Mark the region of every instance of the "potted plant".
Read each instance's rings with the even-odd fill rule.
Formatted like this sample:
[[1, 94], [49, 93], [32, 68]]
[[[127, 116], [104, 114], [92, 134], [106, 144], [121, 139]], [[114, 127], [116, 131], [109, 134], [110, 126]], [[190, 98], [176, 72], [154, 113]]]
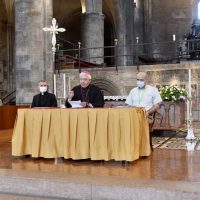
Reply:
[[164, 86], [160, 88], [159, 89], [161, 96], [164, 101], [171, 101], [176, 102], [185, 100], [187, 96], [187, 93], [185, 89], [179, 86], [175, 85], [170, 85], [172, 86]]

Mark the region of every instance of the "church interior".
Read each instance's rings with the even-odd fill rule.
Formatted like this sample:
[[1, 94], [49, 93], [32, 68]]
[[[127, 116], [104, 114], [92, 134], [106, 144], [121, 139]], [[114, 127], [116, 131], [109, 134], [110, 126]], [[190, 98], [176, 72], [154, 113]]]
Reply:
[[[200, 0], [77, 0], [0, 0], [0, 181], [0, 199], [34, 199], [68, 199], [121, 200], [144, 199], [152, 200], [159, 199], [165, 200], [172, 199], [200, 199], [200, 74]], [[138, 110], [134, 108], [125, 108], [125, 101], [129, 93], [136, 85], [138, 72], [145, 72], [148, 77], [148, 84], [158, 88], [163, 99], [159, 109], [155, 115], [153, 126], [149, 127], [144, 110]], [[103, 108], [69, 109], [63, 107], [70, 91], [73, 87], [79, 84], [79, 73], [87, 69], [92, 75], [92, 84], [99, 87], [104, 97], [105, 104]], [[55, 94], [58, 104], [58, 108], [52, 109], [36, 109], [30, 108], [33, 96], [38, 93], [38, 82], [42, 80], [48, 81], [48, 91]], [[172, 87], [176, 89], [175, 94], [170, 94]], [[171, 88], [168, 93], [166, 88]]]

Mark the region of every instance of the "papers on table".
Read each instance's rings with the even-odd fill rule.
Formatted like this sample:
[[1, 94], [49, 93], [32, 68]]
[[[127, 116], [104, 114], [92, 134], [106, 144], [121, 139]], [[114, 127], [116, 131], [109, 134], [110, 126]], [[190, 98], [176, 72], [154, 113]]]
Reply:
[[78, 101], [69, 101], [70, 105], [71, 103], [72, 108], [82, 108], [84, 106], [81, 105], [81, 101], [80, 100]]

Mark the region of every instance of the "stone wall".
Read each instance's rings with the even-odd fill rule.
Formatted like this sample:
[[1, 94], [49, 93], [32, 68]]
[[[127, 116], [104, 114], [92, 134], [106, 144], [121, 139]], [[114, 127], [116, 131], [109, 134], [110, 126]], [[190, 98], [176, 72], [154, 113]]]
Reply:
[[7, 46], [7, 29], [6, 16], [4, 11], [3, 8], [0, 8], [0, 98], [5, 95], [7, 90], [8, 90], [8, 67]]
[[47, 80], [49, 83], [50, 92], [53, 88], [52, 84], [53, 70], [54, 67], [52, 62], [53, 60], [51, 48], [51, 35], [43, 32], [42, 28], [47, 26], [50, 27], [52, 18], [52, 0], [31, 0], [27, 1], [21, 0], [15, 0], [15, 41], [16, 50], [15, 54], [16, 76], [16, 100], [17, 104], [25, 104], [31, 102], [33, 93], [37, 93], [37, 85], [40, 80]]
[[[199, 110], [200, 104], [200, 95], [199, 97], [200, 91], [200, 62], [184, 62], [179, 64], [171, 64], [140, 66], [140, 71], [146, 71], [148, 75], [148, 83], [155, 86], [176, 84], [181, 86], [188, 90], [188, 68], [192, 68], [192, 82], [193, 112], [193, 116], [195, 121], [200, 121], [200, 114]], [[119, 67], [118, 71], [114, 68], [100, 68], [86, 69], [91, 71], [92, 75], [92, 80], [93, 84], [98, 85], [103, 92], [105, 96], [109, 95], [118, 96], [128, 95], [131, 89], [136, 86], [136, 77], [137, 71], [136, 66], [129, 66], [127, 67]], [[64, 72], [66, 75], [66, 94], [68, 93], [69, 89], [74, 87], [74, 86], [79, 84], [79, 73], [77, 69], [70, 69], [68, 70], [62, 70], [60, 75], [61, 79], [57, 74], [58, 85], [57, 83], [57, 94], [62, 98], [64, 97], [63, 92], [63, 82], [62, 77]]]
[[[131, 89], [135, 84], [136, 80], [136, 75], [137, 71], [135, 66], [130, 66], [128, 67], [120, 67], [119, 66], [118, 71], [114, 68], [100, 68], [86, 69], [90, 71], [91, 71], [92, 77], [92, 83], [100, 87], [100, 88], [104, 93], [105, 96], [110, 95], [117, 95], [115, 96], [127, 95]], [[79, 84], [79, 71], [76, 69], [70, 69], [68, 70], [61, 70], [63, 71], [61, 72], [66, 74], [67, 82], [66, 80], [67, 86], [66, 85], [68, 91], [70, 87], [72, 89], [75, 85]]]
[[[50, 85], [50, 91], [53, 91], [53, 68], [51, 46], [51, 38], [49, 34], [42, 31], [43, 26], [51, 26], [51, 20], [53, 15], [52, 0], [31, 0], [27, 1], [21, 0], [15, 0], [15, 42], [16, 50], [15, 54], [17, 101], [18, 104], [29, 103], [31, 102], [33, 94], [37, 93], [37, 84], [40, 79], [47, 79]], [[172, 40], [172, 34], [176, 34], [178, 40], [182, 38], [183, 34], [189, 31], [192, 18], [192, 5], [190, 0], [170, 0], [166, 2], [165, 0], [146, 1], [136, 1], [136, 7], [134, 7], [132, 0], [113, 0], [108, 1], [104, 0], [102, 5], [106, 5], [108, 10], [107, 14], [112, 20], [114, 37], [118, 38], [118, 45], [126, 45], [135, 42], [135, 37], [138, 36], [141, 38], [140, 42], [155, 42]], [[137, 70], [135, 66], [126, 67], [132, 63], [134, 49], [126, 46], [118, 49], [119, 54], [128, 54], [132, 55], [123, 59], [119, 58], [117, 64], [125, 67], [119, 67], [117, 72], [115, 68], [104, 68], [92, 69], [94, 83], [100, 86], [106, 95], [126, 95], [135, 84], [135, 79]], [[180, 70], [177, 68], [184, 69], [191, 65], [186, 63], [179, 65], [168, 65], [144, 66], [140, 68], [147, 70], [150, 77], [150, 81], [154, 84], [169, 84], [170, 80], [174, 78], [179, 81], [184, 85], [187, 80], [187, 70]], [[1, 54], [6, 54], [6, 50], [0, 49], [0, 89], [5, 88], [8, 80], [6, 76], [8, 68], [6, 62]], [[78, 70], [66, 70], [66, 82], [71, 84], [71, 87], [78, 84]], [[62, 9], [68, 9], [68, 19], [74, 14], [76, 8], [80, 10], [80, 2], [76, 1], [77, 6], [73, 7], [72, 1], [67, 1], [71, 3], [69, 9], [67, 5]], [[198, 87], [199, 78], [194, 75], [194, 80], [198, 83], [193, 87]], [[0, 41], [7, 41], [4, 34]], [[148, 51], [154, 51], [159, 52], [159, 50], [148, 48]], [[62, 0], [59, 6], [62, 6], [66, 1]], [[2, 37], [3, 30], [2, 26], [0, 32]], [[71, 8], [74, 8], [71, 14]], [[94, 26], [96, 30], [99, 27]], [[59, 15], [61, 19], [63, 15]], [[193, 63], [192, 65], [199, 65]], [[100, 13], [102, 14], [103, 10]]]
[[[152, 1], [148, 0], [146, 1], [142, 1], [137, 4], [139, 4], [136, 8], [136, 13], [138, 17], [136, 21], [137, 23], [135, 29], [141, 30], [141, 27], [143, 24], [143, 35], [142, 31], [138, 32], [142, 35], [137, 35], [141, 38], [140, 41], [141, 43], [145, 42], [146, 43], [154, 43], [163, 42], [163, 44], [155, 45], [147, 45], [143, 52], [145, 53], [143, 57], [151, 59], [153, 58], [158, 60], [160, 59], [162, 60], [176, 57], [175, 46], [173, 43], [173, 34], [177, 35], [176, 36], [176, 41], [182, 40], [191, 30], [191, 26], [193, 19], [193, 6], [190, 0], [154, 0]], [[142, 18], [141, 13], [137, 14], [141, 9], [141, 2], [143, 2], [143, 10], [144, 14]]]
[[156, 86], [163, 85], [170, 85], [175, 84], [180, 85], [186, 89], [188, 92], [188, 81], [189, 77], [188, 72], [188, 68], [192, 68], [192, 98], [193, 102], [192, 106], [193, 118], [194, 121], [200, 121], [200, 92], [200, 61], [195, 61], [197, 62], [183, 62], [179, 64], [172, 64], [145, 66], [141, 66], [140, 70], [145, 71], [148, 73], [149, 77], [149, 83]]

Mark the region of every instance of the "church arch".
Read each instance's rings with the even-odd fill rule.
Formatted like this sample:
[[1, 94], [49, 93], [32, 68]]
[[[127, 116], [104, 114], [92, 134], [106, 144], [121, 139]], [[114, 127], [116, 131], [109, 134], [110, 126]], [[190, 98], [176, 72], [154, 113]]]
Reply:
[[[86, 11], [86, 7], [87, 5], [85, 0], [53, 0], [53, 16], [57, 19], [59, 27], [62, 27], [66, 29], [65, 33], [59, 35], [58, 37], [60, 37], [66, 41], [72, 42], [75, 45], [77, 45], [79, 41], [82, 43], [82, 47], [84, 47], [84, 45], [82, 41], [82, 35], [81, 33], [82, 27], [81, 28], [82, 23], [82, 14]], [[105, 0], [103, 0], [103, 10], [102, 10], [104, 17], [104, 46], [110, 46], [114, 45], [114, 38], [116, 38], [114, 19], [113, 15], [114, 11], [114, 7], [112, 1], [111, 2], [111, 3]], [[109, 56], [114, 55], [114, 49], [104, 49], [104, 55], [105, 55]], [[105, 61], [108, 66], [113, 65], [114, 61], [113, 58], [106, 58]], [[63, 49], [72, 48], [74, 47], [68, 43], [63, 42]]]
[[80, 0], [72, 0], [74, 1], [68, 0], [53, 0], [53, 15], [57, 20], [60, 28], [61, 27], [62, 27], [66, 29], [66, 32], [64, 33], [59, 35], [59, 37], [60, 37], [66, 41], [66, 42], [63, 42], [64, 48], [63, 46], [64, 49], [68, 48], [72, 48], [72, 47], [67, 41], [68, 41], [76, 45], [81, 39], [81, 17], [82, 13], [81, 2]]
[[114, 96], [119, 95], [120, 90], [119, 89], [113, 82], [109, 80], [104, 78], [99, 77], [97, 78], [92, 79], [92, 84], [93, 84], [99, 87], [103, 93], [105, 97], [106, 96]]

